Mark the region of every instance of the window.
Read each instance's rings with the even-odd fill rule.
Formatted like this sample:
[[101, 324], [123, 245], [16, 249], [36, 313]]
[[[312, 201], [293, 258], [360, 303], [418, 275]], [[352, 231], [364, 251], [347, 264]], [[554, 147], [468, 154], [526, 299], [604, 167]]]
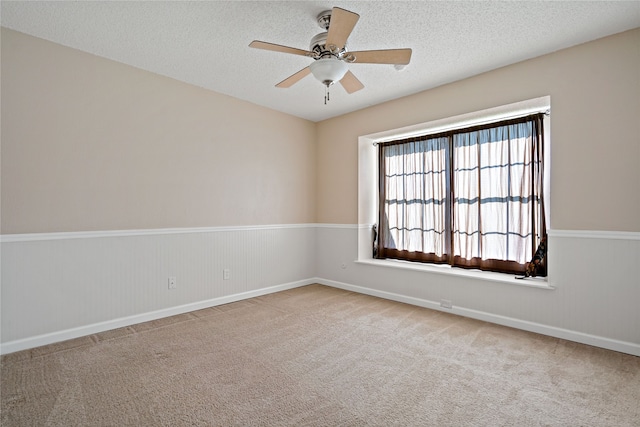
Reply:
[[379, 144], [379, 212], [376, 257], [445, 264], [459, 267], [518, 274], [523, 272], [542, 238], [546, 236], [544, 201], [544, 133], [543, 126], [544, 112], [523, 117], [471, 127], [387, 142]]

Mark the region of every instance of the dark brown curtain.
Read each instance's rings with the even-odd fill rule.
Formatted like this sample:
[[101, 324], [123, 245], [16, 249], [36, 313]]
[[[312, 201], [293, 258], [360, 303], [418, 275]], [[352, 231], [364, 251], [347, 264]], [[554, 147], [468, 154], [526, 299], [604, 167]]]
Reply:
[[380, 212], [377, 254], [379, 258], [389, 258], [438, 263], [448, 263], [455, 266], [511, 273], [522, 273], [540, 241], [546, 235], [543, 198], [543, 113], [532, 116], [438, 134], [380, 144], [379, 162], [380, 178]]

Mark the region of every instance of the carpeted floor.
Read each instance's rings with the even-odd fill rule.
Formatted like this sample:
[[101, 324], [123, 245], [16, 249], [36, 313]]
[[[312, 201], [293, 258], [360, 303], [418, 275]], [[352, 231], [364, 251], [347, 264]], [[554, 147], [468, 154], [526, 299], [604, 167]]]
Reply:
[[640, 358], [632, 356], [319, 285], [313, 285], [142, 324], [3, 356], [1, 370], [1, 421], [3, 426], [624, 426], [640, 426]]

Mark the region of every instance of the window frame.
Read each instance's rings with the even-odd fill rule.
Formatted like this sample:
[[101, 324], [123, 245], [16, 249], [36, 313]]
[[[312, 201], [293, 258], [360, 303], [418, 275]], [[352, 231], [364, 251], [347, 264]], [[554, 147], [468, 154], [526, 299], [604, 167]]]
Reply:
[[[446, 263], [454, 267], [517, 274], [524, 274], [526, 264], [533, 256], [540, 241], [547, 238], [544, 216], [544, 200], [542, 188], [542, 177], [538, 175], [540, 182], [532, 178], [544, 170], [544, 143], [543, 126], [545, 111], [515, 118], [509, 118], [470, 127], [456, 128], [445, 132], [433, 133], [378, 144], [379, 167], [379, 196], [378, 221], [377, 257], [438, 264]], [[519, 125], [524, 125], [526, 130], [531, 132], [533, 145], [522, 153], [522, 160], [530, 163], [527, 167], [530, 181], [525, 195], [534, 197], [530, 204], [524, 204], [527, 218], [524, 223], [507, 221], [506, 235], [499, 240], [509, 247], [510, 238], [509, 229], [512, 225], [520, 230], [522, 226], [528, 224], [529, 233], [520, 238], [521, 251], [517, 257], [520, 262], [510, 258], [507, 251], [504, 258], [491, 258], [483, 243], [493, 232], [483, 229], [481, 225], [489, 217], [481, 215], [484, 197], [471, 204], [463, 203], [466, 209], [477, 210], [478, 228], [473, 234], [479, 233], [475, 239], [477, 246], [472, 252], [480, 251], [471, 258], [464, 257], [456, 244], [461, 238], [456, 236], [465, 231], [457, 228], [457, 200], [464, 196], [455, 190], [461, 186], [466, 187], [467, 178], [479, 183], [483, 165], [478, 163], [473, 167], [471, 176], [459, 178], [458, 168], [469, 166], [457, 163], [459, 145], [462, 140], [471, 141], [472, 163], [479, 160], [483, 144], [480, 139], [481, 134], [495, 134], [496, 140], [485, 141], [494, 144], [507, 144], [509, 156], [516, 149], [510, 136], [505, 139], [499, 136], [505, 131], [508, 136]], [[427, 176], [439, 175], [437, 186], [447, 186], [437, 193], [441, 198], [432, 221], [440, 218], [443, 222], [434, 231], [432, 223], [425, 225], [422, 221], [430, 219], [423, 216], [425, 206], [415, 199], [422, 212], [413, 220], [423, 224], [419, 229], [421, 236], [427, 229], [437, 233], [444, 233], [439, 240], [441, 248], [423, 246], [424, 241], [422, 236], [422, 252], [409, 250], [402, 244], [403, 248], [388, 247], [382, 243], [392, 234], [388, 228], [391, 221], [391, 212], [399, 213], [387, 205], [387, 190], [397, 188], [398, 177], [387, 175], [398, 162], [403, 163], [400, 167], [404, 175], [407, 167], [421, 178], [417, 182], [409, 177], [410, 187], [400, 186], [403, 197], [391, 196], [398, 203], [402, 201], [402, 212], [409, 208], [406, 194], [419, 189], [431, 188], [434, 184]], [[435, 165], [445, 169], [433, 170], [428, 167], [415, 169], [415, 154], [421, 159], [418, 166], [428, 159], [435, 159]], [[414, 232], [404, 228], [393, 234], [402, 241]], [[510, 177], [512, 168], [517, 169], [520, 159], [516, 159], [499, 168], [506, 168]], [[511, 202], [499, 203], [498, 208], [509, 210]], [[408, 218], [403, 215], [402, 228], [410, 224], [417, 228], [418, 223], [404, 223]], [[481, 197], [479, 188], [470, 192]], [[400, 178], [401, 183], [408, 184], [404, 178]], [[491, 158], [491, 165], [497, 159]], [[539, 186], [535, 186], [534, 182], [539, 182]], [[516, 234], [511, 237], [518, 239]], [[534, 142], [539, 137], [541, 141]], [[460, 172], [465, 175], [469, 172]]]
[[[497, 273], [475, 270], [453, 269], [447, 264], [442, 265], [415, 263], [390, 259], [376, 259], [373, 253], [372, 228], [378, 221], [378, 209], [379, 205], [378, 192], [378, 151], [376, 145], [380, 143], [428, 134], [432, 134], [492, 123], [541, 112], [549, 112], [551, 104], [549, 95], [541, 97], [436, 120], [396, 129], [359, 136], [358, 163], [358, 262], [448, 274], [453, 270], [457, 270], [465, 277], [476, 275], [480, 278], [503, 281], [514, 283], [512, 274]], [[551, 229], [550, 204], [550, 157], [551, 145], [550, 132], [551, 126], [550, 117], [546, 116], [544, 122], [545, 154], [544, 183], [545, 213], [547, 230]], [[547, 277], [531, 279], [537, 282], [547, 282]], [[549, 287], [535, 282], [534, 286]]]

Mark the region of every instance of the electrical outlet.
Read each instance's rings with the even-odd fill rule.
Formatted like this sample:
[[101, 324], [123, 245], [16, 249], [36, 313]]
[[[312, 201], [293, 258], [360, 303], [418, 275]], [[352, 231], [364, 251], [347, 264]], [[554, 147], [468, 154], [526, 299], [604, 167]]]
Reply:
[[172, 277], [174, 276], [168, 278], [168, 289], [176, 289], [177, 286], [176, 277]]
[[223, 272], [223, 280], [229, 280], [230, 278], [230, 269], [224, 269]]
[[452, 309], [452, 302], [453, 301], [449, 300], [442, 299], [440, 303], [440, 306], [444, 308], [451, 309]]

